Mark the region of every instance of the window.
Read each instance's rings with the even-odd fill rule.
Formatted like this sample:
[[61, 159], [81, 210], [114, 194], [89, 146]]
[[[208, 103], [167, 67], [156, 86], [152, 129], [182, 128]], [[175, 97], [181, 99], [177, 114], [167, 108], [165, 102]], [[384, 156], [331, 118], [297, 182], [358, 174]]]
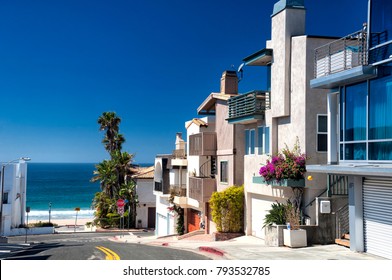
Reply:
[[255, 130], [253, 129], [249, 130], [245, 130], [245, 153], [246, 155], [255, 154]]
[[259, 155], [263, 154], [267, 154], [270, 153], [270, 128], [266, 126], [261, 126], [263, 127], [258, 127], [258, 153]]
[[5, 196], [1, 199], [3, 199], [2, 203], [4, 204], [8, 204], [8, 192], [6, 192], [2, 195]]
[[220, 164], [220, 182], [223, 183], [228, 183], [228, 162], [226, 161], [221, 161]]
[[371, 0], [370, 27], [370, 45], [369, 62], [372, 63], [384, 60], [389, 58], [392, 53], [392, 18], [390, 14], [392, 10], [392, 1], [388, 0]]
[[327, 115], [318, 115], [317, 118], [317, 151], [320, 152], [327, 152], [327, 138], [328, 134], [327, 125]]
[[340, 132], [340, 160], [347, 160], [378, 161], [392, 161], [392, 119], [391, 115], [392, 107], [392, 77], [391, 70], [387, 67], [379, 67], [379, 78], [351, 86], [342, 87], [340, 102], [340, 114], [341, 118], [340, 123], [341, 127]]

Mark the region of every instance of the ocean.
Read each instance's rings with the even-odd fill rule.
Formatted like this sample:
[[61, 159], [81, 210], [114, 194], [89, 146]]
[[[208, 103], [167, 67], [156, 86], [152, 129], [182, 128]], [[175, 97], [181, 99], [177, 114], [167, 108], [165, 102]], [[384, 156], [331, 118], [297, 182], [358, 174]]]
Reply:
[[93, 218], [94, 211], [91, 206], [95, 193], [100, 191], [100, 187], [99, 182], [91, 183], [90, 180], [93, 176], [93, 172], [95, 169], [95, 163], [28, 163], [27, 168], [27, 202], [26, 206], [30, 207], [29, 219], [41, 221], [49, 221], [49, 207], [51, 211], [50, 216], [52, 220], [61, 219], [74, 219], [76, 214], [75, 208], [81, 208], [78, 212], [78, 218]]
[[[75, 207], [80, 209], [77, 214], [79, 218], [85, 218], [92, 219], [94, 216], [94, 210], [92, 207], [92, 201], [96, 192], [101, 191], [99, 182], [91, 183], [90, 181], [93, 176], [93, 172], [95, 169], [95, 163], [27, 163], [27, 194], [26, 206], [30, 207], [29, 220], [35, 220], [44, 222], [49, 220], [49, 204], [51, 205], [50, 210], [50, 214], [51, 220], [68, 219], [74, 219], [76, 215]], [[154, 165], [152, 164], [137, 164], [143, 167]]]

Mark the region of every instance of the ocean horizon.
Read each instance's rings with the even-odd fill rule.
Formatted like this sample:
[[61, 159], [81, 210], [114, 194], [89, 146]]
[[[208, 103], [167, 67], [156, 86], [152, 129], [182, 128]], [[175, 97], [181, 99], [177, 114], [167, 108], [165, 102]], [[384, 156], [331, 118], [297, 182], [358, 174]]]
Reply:
[[[96, 192], [101, 191], [99, 182], [92, 183], [90, 180], [94, 176], [93, 172], [97, 163], [28, 163], [27, 170], [26, 206], [30, 207], [29, 220], [35, 220], [44, 222], [49, 220], [49, 209], [50, 211], [50, 220], [69, 219], [74, 219], [77, 214], [80, 219], [86, 218], [91, 219], [94, 217], [94, 210], [92, 207], [92, 201]], [[140, 166], [150, 166], [154, 164], [137, 164]], [[75, 208], [80, 208], [80, 211], [76, 212]]]

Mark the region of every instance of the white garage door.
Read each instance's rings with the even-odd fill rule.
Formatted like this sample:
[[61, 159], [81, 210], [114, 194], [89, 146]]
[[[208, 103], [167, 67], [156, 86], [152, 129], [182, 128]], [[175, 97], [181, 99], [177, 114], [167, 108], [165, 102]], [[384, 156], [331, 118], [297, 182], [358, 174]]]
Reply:
[[369, 253], [390, 259], [392, 259], [392, 179], [384, 179], [377, 177], [379, 178], [365, 178], [363, 188], [363, 198], [365, 242], [365, 251]]
[[265, 238], [265, 232], [263, 228], [264, 220], [265, 216], [271, 208], [271, 206], [272, 202], [267, 200], [263, 200], [261, 196], [255, 196], [251, 198], [251, 215], [252, 235], [263, 239]]

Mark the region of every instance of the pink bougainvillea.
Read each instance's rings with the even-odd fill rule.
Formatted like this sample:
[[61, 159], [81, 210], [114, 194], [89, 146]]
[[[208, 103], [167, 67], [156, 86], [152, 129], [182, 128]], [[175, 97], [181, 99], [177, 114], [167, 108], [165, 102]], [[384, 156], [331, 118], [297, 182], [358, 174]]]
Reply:
[[306, 155], [301, 153], [299, 148], [298, 141], [293, 150], [288, 149], [287, 146], [281, 152], [267, 160], [265, 165], [261, 167], [259, 173], [266, 181], [275, 180], [279, 181], [283, 179], [292, 179], [296, 180], [303, 179], [306, 171]]

